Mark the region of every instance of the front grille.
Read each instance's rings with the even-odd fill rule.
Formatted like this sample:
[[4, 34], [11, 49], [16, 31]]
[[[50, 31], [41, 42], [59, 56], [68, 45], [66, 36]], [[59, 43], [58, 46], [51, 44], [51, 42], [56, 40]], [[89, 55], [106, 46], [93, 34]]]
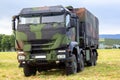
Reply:
[[51, 48], [54, 44], [55, 40], [53, 40], [49, 39], [51, 40], [46, 39], [48, 40], [43, 39], [41, 40], [33, 40], [28, 42], [31, 44], [31, 49], [32, 47], [31, 52], [31, 54], [40, 54], [49, 53], [50, 51], [50, 46]]

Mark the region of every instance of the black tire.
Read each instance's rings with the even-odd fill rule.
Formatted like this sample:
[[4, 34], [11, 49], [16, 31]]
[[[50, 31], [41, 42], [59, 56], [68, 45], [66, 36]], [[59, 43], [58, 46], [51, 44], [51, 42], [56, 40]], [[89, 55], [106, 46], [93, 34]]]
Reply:
[[31, 65], [26, 64], [26, 66], [25, 64], [23, 68], [24, 74], [27, 78], [28, 77], [32, 75], [36, 75], [36, 68], [34, 67], [29, 66]]
[[72, 57], [72, 61], [70, 62], [65, 63], [67, 64], [66, 67], [66, 74], [68, 75], [77, 73], [77, 61], [75, 55], [73, 53]]
[[33, 76], [35, 76], [37, 71], [36, 67], [31, 67], [31, 72]]
[[94, 53], [94, 66], [96, 66], [97, 62], [97, 52], [96, 51], [92, 52]]
[[43, 70], [41, 68], [38, 68], [37, 70], [40, 74]]
[[83, 71], [84, 69], [84, 58], [82, 54], [80, 56], [80, 63], [78, 63], [78, 66], [77, 71], [80, 72], [78, 71]]
[[87, 61], [87, 66], [94, 66], [94, 59], [95, 61], [94, 57], [93, 52], [91, 52], [91, 56], [89, 61]]

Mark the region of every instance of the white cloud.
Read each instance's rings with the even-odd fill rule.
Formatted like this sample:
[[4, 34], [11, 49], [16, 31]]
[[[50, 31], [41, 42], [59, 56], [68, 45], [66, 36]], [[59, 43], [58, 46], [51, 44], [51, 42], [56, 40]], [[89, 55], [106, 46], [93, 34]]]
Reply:
[[103, 24], [99, 25], [99, 34], [120, 34], [120, 25], [116, 24], [112, 24], [108, 23], [110, 24]]
[[7, 18], [4, 18], [0, 19], [0, 34], [8, 34], [8, 35], [12, 34], [12, 33], [11, 20], [10, 20]]
[[82, 2], [82, 4], [87, 5], [92, 5], [90, 6], [95, 5], [99, 5], [97, 6], [101, 5], [100, 6], [104, 5], [108, 6], [106, 5], [115, 5], [120, 4], [120, 0], [85, 0], [80, 2]]
[[[117, 19], [120, 17], [119, 14], [120, 8], [119, 10], [120, 4], [120, 0], [44, 0], [28, 1], [22, 0], [18, 1], [14, 0], [10, 1], [6, 0], [1, 1], [1, 5], [0, 10], [1, 8], [1, 14], [2, 16], [0, 18], [0, 35], [1, 33], [4, 34], [12, 34], [11, 20], [11, 16], [15, 14], [19, 13], [20, 10], [25, 7], [33, 7], [42, 6], [57, 5], [61, 5], [65, 6], [72, 5], [74, 7], [85, 7], [89, 10], [95, 15], [99, 18], [100, 24], [100, 34], [117, 34], [119, 33], [120, 35], [120, 28], [119, 28], [120, 26], [119, 21], [120, 23], [120, 19]], [[9, 7], [6, 6], [9, 5]], [[4, 18], [1, 18], [2, 17]]]

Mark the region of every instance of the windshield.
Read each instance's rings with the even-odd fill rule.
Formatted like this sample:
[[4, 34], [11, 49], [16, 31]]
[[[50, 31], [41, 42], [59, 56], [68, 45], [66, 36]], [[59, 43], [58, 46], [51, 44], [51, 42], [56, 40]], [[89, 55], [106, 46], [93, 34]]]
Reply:
[[59, 23], [64, 22], [64, 15], [54, 15], [52, 16], [46, 16], [32, 17], [20, 17], [20, 23], [18, 24], [34, 24], [47, 23], [53, 23], [54, 22]]
[[40, 22], [40, 17], [20, 17], [20, 24], [39, 24]]
[[61, 23], [59, 22], [64, 22], [64, 15], [59, 15], [55, 16], [43, 16], [42, 19], [42, 23], [47, 23], [56, 22]]

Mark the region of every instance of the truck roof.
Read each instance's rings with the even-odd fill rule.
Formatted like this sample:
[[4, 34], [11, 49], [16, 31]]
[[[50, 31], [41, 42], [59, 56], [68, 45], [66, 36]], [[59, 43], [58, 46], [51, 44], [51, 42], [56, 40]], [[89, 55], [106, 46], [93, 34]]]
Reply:
[[65, 10], [65, 8], [63, 6], [59, 5], [57, 6], [49, 6], [39, 7], [27, 8], [23, 8], [20, 13], [19, 15], [21, 16], [31, 14], [38, 14], [51, 13], [58, 13], [66, 11]]

